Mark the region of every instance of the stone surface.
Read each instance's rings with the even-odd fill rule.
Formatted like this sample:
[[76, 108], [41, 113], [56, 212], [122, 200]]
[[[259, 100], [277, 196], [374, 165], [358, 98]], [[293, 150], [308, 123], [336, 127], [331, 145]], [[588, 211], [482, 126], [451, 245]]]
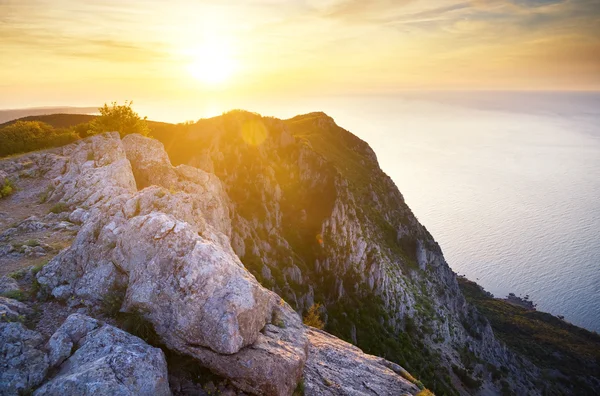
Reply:
[[48, 370], [48, 360], [46, 355], [42, 350], [44, 339], [39, 333], [26, 329], [21, 323], [15, 322], [0, 323], [0, 395], [15, 395], [26, 393], [33, 388], [42, 382]]
[[[404, 378], [397, 372], [393, 371], [387, 363], [392, 363], [375, 356], [364, 354], [360, 349], [325, 332], [312, 328], [308, 328], [309, 354], [304, 373], [305, 395], [309, 396], [332, 395], [364, 395], [393, 396], [406, 394], [413, 395], [420, 391], [416, 385]], [[396, 365], [398, 370], [402, 370], [400, 366]]]
[[1, 278], [0, 276], [0, 295], [1, 295], [5, 293], [13, 291], [17, 291], [20, 289], [18, 284], [16, 280], [10, 277], [6, 276], [2, 276]]
[[[52, 198], [69, 207], [68, 218], [82, 225], [70, 248], [63, 250], [38, 273], [37, 279], [44, 292], [75, 307], [85, 305], [91, 308], [101, 307], [107, 299], [122, 298], [121, 311], [140, 314], [153, 325], [162, 342], [170, 349], [194, 357], [211, 370], [230, 379], [236, 386], [249, 392], [272, 395], [290, 394], [301, 377], [308, 343], [299, 317], [288, 305], [278, 305], [279, 296], [261, 286], [247, 270], [231, 248], [229, 237], [231, 224], [227, 197], [218, 178], [198, 169], [187, 166], [172, 167], [161, 145], [150, 139], [131, 135], [121, 145], [116, 134], [105, 134], [81, 141], [66, 160], [67, 173], [55, 179], [56, 188]], [[75, 343], [70, 336], [58, 332], [50, 341], [50, 360], [53, 366], [66, 359], [70, 345]], [[278, 323], [290, 323], [285, 329], [269, 324], [275, 316], [283, 317]], [[135, 192], [133, 174], [138, 187], [146, 187]], [[100, 154], [112, 150], [106, 158]]]
[[165, 357], [161, 350], [150, 346], [138, 338], [112, 326], [104, 324], [83, 315], [72, 314], [52, 337], [48, 347], [56, 365], [66, 358], [54, 376], [35, 391], [33, 395], [59, 395], [63, 396], [92, 395], [170, 395]]
[[28, 306], [23, 303], [16, 300], [0, 296], [0, 322], [11, 322], [20, 321], [26, 315], [31, 313], [33, 311]]
[[186, 350], [187, 345], [203, 346], [221, 354], [231, 354], [254, 342], [271, 315], [274, 296], [260, 285], [246, 270], [237, 257], [212, 242], [202, 239], [190, 225], [163, 213], [153, 213], [131, 219], [122, 229], [113, 260], [128, 277], [127, 291], [122, 310], [133, 312], [142, 312], [169, 347], [178, 350]]
[[186, 352], [195, 357], [203, 364], [216, 373], [230, 379], [234, 385], [244, 391], [257, 395], [275, 396], [280, 395], [291, 395], [294, 391], [302, 377], [305, 362], [307, 357], [308, 343], [304, 327], [299, 317], [288, 304], [281, 300], [273, 312], [273, 323], [266, 325], [255, 343], [232, 355], [221, 355], [207, 349], [188, 346]]

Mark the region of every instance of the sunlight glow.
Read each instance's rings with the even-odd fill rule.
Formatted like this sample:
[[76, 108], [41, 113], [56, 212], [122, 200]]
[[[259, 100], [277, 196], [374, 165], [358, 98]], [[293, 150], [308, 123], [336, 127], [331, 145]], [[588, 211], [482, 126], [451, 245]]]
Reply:
[[236, 64], [229, 47], [226, 42], [215, 38], [211, 38], [203, 43], [202, 45], [193, 51], [193, 59], [188, 68], [189, 72], [194, 78], [207, 85], [212, 86], [217, 86], [222, 85], [230, 80], [236, 70]]

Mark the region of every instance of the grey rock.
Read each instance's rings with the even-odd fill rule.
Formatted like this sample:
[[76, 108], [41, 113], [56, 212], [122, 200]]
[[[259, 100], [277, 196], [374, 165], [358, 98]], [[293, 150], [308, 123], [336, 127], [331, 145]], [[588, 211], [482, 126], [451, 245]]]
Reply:
[[21, 321], [25, 314], [26, 315], [32, 313], [32, 309], [23, 303], [16, 300], [5, 297], [0, 296], [0, 322], [10, 322]]
[[385, 360], [375, 356], [364, 354], [360, 349], [325, 332], [309, 327], [307, 333], [309, 341], [309, 355], [304, 372], [305, 395], [368, 395], [393, 396], [405, 394], [413, 395], [419, 392], [419, 388], [396, 372], [387, 365]]
[[79, 314], [72, 314], [52, 337], [49, 345], [51, 356], [58, 357], [54, 365], [66, 357], [68, 344], [73, 346], [74, 351], [60, 366], [56, 375], [34, 392], [34, 395], [59, 395], [63, 396], [90, 395], [170, 395], [165, 357], [161, 350], [150, 346], [140, 339], [119, 329]]
[[27, 329], [20, 323], [14, 322], [9, 323], [0, 323], [0, 395], [16, 395], [24, 393], [30, 390], [41, 383], [46, 375], [48, 368], [48, 360], [46, 355], [42, 350], [44, 341], [42, 336], [38, 333]]
[[6, 276], [2, 276], [1, 278], [0, 276], [0, 294], [2, 294], [13, 291], [17, 291], [20, 289], [18, 284], [16, 280], [10, 277]]
[[129, 276], [129, 282], [122, 310], [143, 312], [145, 317], [153, 323], [157, 332], [171, 349], [185, 350], [187, 345], [195, 345], [207, 347], [218, 353], [231, 354], [254, 342], [271, 315], [274, 296], [259, 285], [253, 276], [249, 274], [237, 257], [212, 242], [202, 239], [190, 225], [163, 213], [152, 213], [148, 215], [135, 217], [124, 226], [112, 260]]
[[252, 394], [272, 396], [281, 395], [291, 395], [294, 391], [303, 374], [303, 370], [308, 351], [308, 340], [305, 334], [305, 329], [299, 317], [288, 304], [280, 300], [273, 313], [273, 323], [266, 325], [255, 343], [232, 355], [221, 355], [205, 348], [200, 348], [188, 345], [186, 353], [195, 357], [204, 365], [208, 367], [214, 372], [230, 379], [235, 386], [244, 391]]
[[1, 257], [5, 256], [14, 251], [14, 247], [13, 246], [9, 244], [4, 244], [6, 245], [0, 245], [0, 257]]

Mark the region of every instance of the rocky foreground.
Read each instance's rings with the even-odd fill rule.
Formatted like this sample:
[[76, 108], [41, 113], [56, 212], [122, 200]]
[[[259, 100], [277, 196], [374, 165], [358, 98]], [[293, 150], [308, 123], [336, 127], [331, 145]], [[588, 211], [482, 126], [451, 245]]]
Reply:
[[[181, 386], [181, 367], [174, 372], [168, 356], [178, 356], [195, 366], [207, 369], [219, 380], [219, 392], [232, 394], [289, 395], [297, 392], [309, 395], [414, 395], [420, 391], [414, 380], [403, 368], [382, 358], [364, 354], [360, 349], [324, 332], [303, 325], [300, 317], [280, 296], [262, 286], [245, 267], [231, 247], [232, 225], [229, 199], [217, 176], [187, 165], [172, 166], [161, 142], [134, 134], [121, 139], [118, 133], [105, 133], [48, 152], [31, 154], [0, 162], [0, 177], [12, 179], [21, 190], [1, 202], [0, 262], [4, 268], [21, 269], [0, 280], [1, 293], [7, 297], [0, 298], [0, 394], [70, 395], [103, 394], [135, 395], [204, 394], [205, 388]], [[119, 328], [119, 314], [147, 326], [154, 335], [151, 344]], [[41, 235], [54, 241], [53, 245], [28, 237]], [[69, 246], [56, 253], [62, 244]]]

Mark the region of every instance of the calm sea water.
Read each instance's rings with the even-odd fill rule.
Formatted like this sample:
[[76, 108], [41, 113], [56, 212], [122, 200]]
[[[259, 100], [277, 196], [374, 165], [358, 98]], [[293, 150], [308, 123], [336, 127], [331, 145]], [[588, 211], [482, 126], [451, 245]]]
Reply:
[[[564, 316], [570, 322], [600, 332], [600, 93], [529, 93], [469, 92], [439, 93], [431, 92], [382, 97], [287, 98], [277, 101], [240, 100], [234, 103], [203, 103], [205, 108], [214, 107], [214, 115], [232, 108], [241, 108], [283, 118], [312, 111], [324, 111], [335, 119], [337, 123], [367, 141], [376, 152], [381, 166], [393, 179], [416, 215], [440, 244], [447, 260], [454, 271], [476, 281], [499, 298], [511, 293], [529, 295], [541, 310]], [[156, 108], [167, 114], [172, 110], [162, 104]], [[196, 106], [189, 114], [199, 114]]]

